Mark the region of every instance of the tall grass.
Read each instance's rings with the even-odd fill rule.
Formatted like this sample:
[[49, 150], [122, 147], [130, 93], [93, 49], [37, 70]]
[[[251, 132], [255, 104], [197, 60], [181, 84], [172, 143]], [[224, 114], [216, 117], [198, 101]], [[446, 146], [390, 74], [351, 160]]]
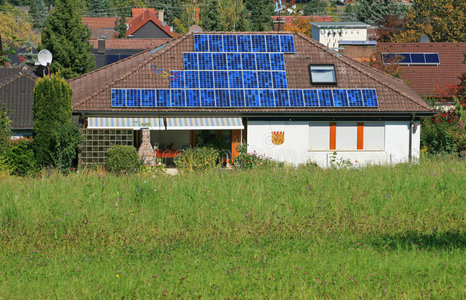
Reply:
[[404, 165], [358, 169], [325, 170], [302, 168], [261, 168], [250, 170], [218, 170], [200, 174], [196, 173], [173, 177], [136, 175], [119, 177], [102, 173], [55, 175], [22, 179], [11, 177], [0, 180], [0, 298], [106, 298], [137, 297], [278, 298], [288, 297], [307, 298], [325, 297], [452, 298], [464, 298], [465, 232], [465, 160], [424, 161], [418, 165]]

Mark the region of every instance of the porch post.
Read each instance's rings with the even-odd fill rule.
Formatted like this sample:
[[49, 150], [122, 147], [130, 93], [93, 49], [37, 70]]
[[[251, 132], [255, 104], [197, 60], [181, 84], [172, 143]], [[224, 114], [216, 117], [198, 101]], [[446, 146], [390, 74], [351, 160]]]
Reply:
[[145, 128], [143, 129], [142, 130], [142, 143], [138, 150], [139, 156], [144, 161], [144, 165], [150, 166], [154, 166], [156, 164], [156, 160], [154, 150], [150, 142], [150, 129], [146, 128]]

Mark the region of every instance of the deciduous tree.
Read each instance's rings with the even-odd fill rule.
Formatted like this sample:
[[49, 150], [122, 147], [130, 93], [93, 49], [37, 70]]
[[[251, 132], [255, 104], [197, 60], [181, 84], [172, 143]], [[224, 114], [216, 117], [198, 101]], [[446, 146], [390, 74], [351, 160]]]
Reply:
[[40, 37], [37, 33], [32, 30], [32, 26], [29, 20], [27, 15], [22, 11], [16, 9], [10, 5], [7, 5], [2, 8], [4, 8], [3, 12], [0, 12], [0, 31], [3, 43], [8, 43], [9, 46], [14, 47], [20, 47], [23, 42], [30, 42], [36, 45], [40, 42]]
[[466, 42], [466, 1], [462, 0], [418, 0], [414, 2], [413, 7], [408, 11], [406, 24], [401, 32], [394, 37], [393, 41], [398, 42], [418, 42], [422, 35], [427, 35], [432, 42]]
[[50, 50], [53, 55], [52, 72], [60, 71], [65, 78], [72, 78], [93, 70], [95, 66], [95, 61], [92, 55], [92, 47], [89, 43], [91, 33], [87, 27], [82, 21], [80, 10], [75, 4], [74, 0], [62, 0], [57, 2], [55, 10], [47, 17], [45, 27], [42, 31], [42, 41], [41, 48]]

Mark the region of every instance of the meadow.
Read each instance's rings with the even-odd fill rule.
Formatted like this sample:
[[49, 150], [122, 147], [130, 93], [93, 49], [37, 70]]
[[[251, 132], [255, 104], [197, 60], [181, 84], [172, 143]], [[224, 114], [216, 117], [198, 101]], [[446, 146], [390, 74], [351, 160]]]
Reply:
[[333, 170], [323, 170], [305, 167], [293, 168], [260, 168], [252, 170], [220, 170], [199, 174], [187, 174], [179, 176], [151, 175], [116, 176], [99, 171], [75, 173], [66, 176], [51, 174], [35, 178], [8, 177], [0, 179], [0, 299], [89, 298], [245, 298], [335, 298], [465, 298], [466, 161], [457, 159], [423, 160], [420, 164]]

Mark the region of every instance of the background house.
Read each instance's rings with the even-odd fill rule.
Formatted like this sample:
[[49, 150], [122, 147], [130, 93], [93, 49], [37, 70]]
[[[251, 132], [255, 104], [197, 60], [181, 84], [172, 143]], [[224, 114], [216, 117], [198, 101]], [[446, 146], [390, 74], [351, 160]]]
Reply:
[[312, 22], [312, 38], [331, 49], [338, 51], [342, 42], [361, 43], [366, 43], [368, 40], [368, 31], [369, 25], [361, 22]]

